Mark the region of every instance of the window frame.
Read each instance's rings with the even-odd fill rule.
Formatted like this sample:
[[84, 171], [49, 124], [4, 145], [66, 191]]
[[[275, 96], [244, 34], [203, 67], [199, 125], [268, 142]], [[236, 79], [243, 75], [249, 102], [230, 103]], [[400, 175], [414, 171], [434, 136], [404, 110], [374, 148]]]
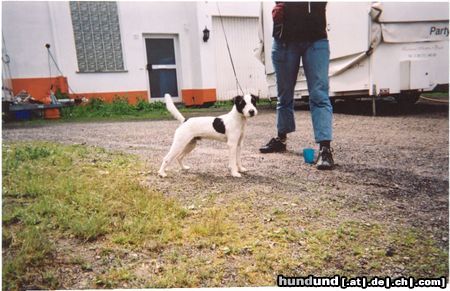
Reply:
[[[69, 1], [69, 8], [71, 17], [77, 63], [77, 73], [85, 74], [100, 73], [118, 73], [127, 72], [126, 66], [121, 24], [120, 9], [119, 2], [115, 1]], [[116, 7], [116, 14], [117, 23], [111, 20], [110, 12], [112, 12], [108, 6], [108, 31], [113, 31], [112, 26], [117, 25], [117, 31], [120, 41], [118, 45], [120, 49], [120, 56], [121, 64], [118, 64], [117, 55], [118, 51], [114, 49], [114, 39], [116, 36], [111, 33], [110, 38], [114, 69], [108, 68], [108, 62], [107, 53], [108, 51], [105, 47], [105, 39], [103, 35], [102, 25], [100, 17], [100, 9], [95, 17], [91, 15], [91, 5], [100, 5], [105, 3], [109, 6], [112, 2]], [[80, 5], [88, 5], [89, 30], [86, 32], [91, 33], [92, 51], [86, 49], [87, 43], [84, 37], [84, 30], [87, 25], [83, 23], [81, 16]], [[94, 36], [94, 30], [92, 22], [93, 18], [97, 18], [99, 21], [101, 40], [101, 53], [104, 63], [104, 68], [98, 65], [97, 58], [99, 55], [95, 48], [100, 42]], [[89, 69], [92, 64], [92, 60], [87, 56], [91, 53], [93, 54], [95, 70]], [[74, 23], [74, 15], [76, 12], [79, 19], [78, 22], [79, 28]], [[84, 54], [80, 56], [79, 46], [81, 46]], [[75, 11], [72, 5], [77, 5], [77, 9]], [[83, 61], [85, 66], [79, 66]], [[77, 41], [81, 41], [81, 43], [77, 43]]]

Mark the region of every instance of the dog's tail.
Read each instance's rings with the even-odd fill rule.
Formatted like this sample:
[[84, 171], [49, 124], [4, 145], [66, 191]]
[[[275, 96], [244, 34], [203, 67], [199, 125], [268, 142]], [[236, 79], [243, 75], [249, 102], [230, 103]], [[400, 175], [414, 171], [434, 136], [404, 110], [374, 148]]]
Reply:
[[171, 95], [166, 93], [164, 97], [165, 97], [165, 101], [167, 110], [172, 114], [172, 116], [182, 123], [186, 120], [184, 116], [179, 112], [172, 100]]

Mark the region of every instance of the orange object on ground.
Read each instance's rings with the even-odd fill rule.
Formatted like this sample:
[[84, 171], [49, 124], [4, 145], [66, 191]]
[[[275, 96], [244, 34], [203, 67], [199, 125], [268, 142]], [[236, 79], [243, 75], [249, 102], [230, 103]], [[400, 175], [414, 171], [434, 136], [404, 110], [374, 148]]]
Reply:
[[182, 99], [183, 103], [187, 106], [198, 105], [202, 105], [206, 103], [214, 103], [216, 100], [216, 89], [183, 89], [182, 92]]
[[47, 119], [59, 119], [60, 117], [60, 112], [58, 108], [54, 108], [50, 109], [44, 109], [44, 118]]

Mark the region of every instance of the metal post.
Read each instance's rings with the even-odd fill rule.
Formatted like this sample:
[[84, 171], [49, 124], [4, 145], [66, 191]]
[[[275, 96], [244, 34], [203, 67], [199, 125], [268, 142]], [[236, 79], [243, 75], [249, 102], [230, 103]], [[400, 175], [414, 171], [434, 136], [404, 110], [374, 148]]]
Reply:
[[372, 115], [375, 116], [376, 116], [376, 86], [374, 83], [373, 87], [372, 98]]

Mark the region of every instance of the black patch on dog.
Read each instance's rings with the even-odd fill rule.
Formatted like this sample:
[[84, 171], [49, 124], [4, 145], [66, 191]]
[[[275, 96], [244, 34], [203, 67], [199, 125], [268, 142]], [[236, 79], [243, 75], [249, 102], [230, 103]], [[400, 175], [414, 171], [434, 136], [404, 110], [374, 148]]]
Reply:
[[213, 127], [218, 133], [225, 134], [225, 126], [222, 119], [220, 118], [215, 118], [213, 122]]
[[251, 102], [256, 108], [256, 102], [259, 101], [259, 96], [254, 96], [256, 95], [251, 94]]
[[234, 97], [233, 101], [236, 106], [238, 112], [242, 114], [243, 112], [244, 107], [245, 109], [246, 103], [244, 99], [243, 96], [237, 96], [235, 97]]

